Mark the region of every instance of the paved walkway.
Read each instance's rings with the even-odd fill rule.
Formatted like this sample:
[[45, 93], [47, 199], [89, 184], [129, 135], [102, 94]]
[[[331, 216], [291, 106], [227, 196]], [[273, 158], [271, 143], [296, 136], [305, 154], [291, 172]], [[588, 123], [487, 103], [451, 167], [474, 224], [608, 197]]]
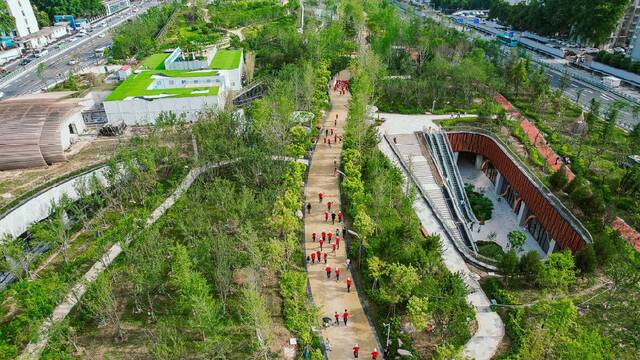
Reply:
[[[443, 248], [442, 260], [446, 267], [453, 273], [460, 273], [469, 289], [466, 299], [474, 308], [478, 327], [477, 331], [465, 345], [463, 351], [465, 356], [478, 360], [490, 360], [497, 350], [505, 333], [504, 325], [498, 314], [490, 310], [490, 302], [477, 280], [478, 276], [471, 271], [445, 231], [437, 220], [431, 208], [422, 197], [416, 197], [413, 206], [423, 226], [431, 233], [439, 234], [442, 240]], [[411, 133], [430, 123], [432, 118], [423, 115], [414, 117], [410, 116], [387, 116], [388, 121], [383, 124], [381, 131], [389, 135]], [[379, 142], [379, 148], [402, 173], [407, 182], [407, 175], [399, 163], [394, 153], [386, 141]], [[416, 120], [422, 123], [416, 125]]]
[[[323, 247], [328, 256], [328, 264], [308, 264], [308, 273], [314, 302], [320, 310], [320, 317], [330, 317], [333, 321], [335, 312], [340, 313], [340, 325], [328, 327], [322, 331], [322, 336], [330, 342], [332, 351], [328, 352], [329, 359], [353, 359], [352, 348], [357, 342], [360, 347], [360, 358], [368, 359], [372, 350], [378, 347], [374, 331], [366, 317], [354, 286], [347, 293], [346, 279], [354, 276], [346, 268], [346, 253], [344, 243], [333, 253], [327, 240]], [[305, 217], [305, 245], [307, 255], [320, 249], [318, 241], [312, 242], [311, 235], [315, 232], [319, 236], [322, 231], [335, 233], [336, 228], [343, 229], [339, 224], [332, 225], [330, 220], [324, 223], [324, 212], [327, 208], [326, 203], [330, 201], [334, 203], [331, 209], [337, 213], [340, 208], [340, 199], [338, 177], [333, 176], [334, 160], [339, 163], [343, 144], [333, 145], [333, 136], [331, 147], [324, 143], [322, 136], [313, 155], [304, 200], [312, 204], [311, 214]], [[347, 106], [351, 97], [349, 93], [342, 96], [331, 91], [331, 109], [324, 123], [324, 128], [334, 128], [334, 118], [338, 115], [337, 133], [342, 135], [347, 112]], [[342, 322], [342, 315], [346, 308], [350, 316], [346, 327]], [[325, 269], [328, 265], [332, 267], [331, 279], [327, 279]], [[335, 267], [341, 268], [340, 281], [336, 281]], [[318, 197], [319, 192], [324, 193], [324, 200], [320, 205]], [[338, 79], [346, 79], [348, 74], [344, 72], [339, 74]]]

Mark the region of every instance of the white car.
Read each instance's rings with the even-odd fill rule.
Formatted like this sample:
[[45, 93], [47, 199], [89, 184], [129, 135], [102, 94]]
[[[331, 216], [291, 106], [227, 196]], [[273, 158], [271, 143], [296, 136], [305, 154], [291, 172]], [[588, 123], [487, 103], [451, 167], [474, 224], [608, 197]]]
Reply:
[[102, 33], [98, 35], [99, 38], [103, 38], [107, 35], [104, 33]]
[[67, 64], [72, 66], [77, 64], [78, 62], [75, 60], [69, 60]]
[[4, 92], [1, 92], [0, 90], [0, 98], [4, 97]]

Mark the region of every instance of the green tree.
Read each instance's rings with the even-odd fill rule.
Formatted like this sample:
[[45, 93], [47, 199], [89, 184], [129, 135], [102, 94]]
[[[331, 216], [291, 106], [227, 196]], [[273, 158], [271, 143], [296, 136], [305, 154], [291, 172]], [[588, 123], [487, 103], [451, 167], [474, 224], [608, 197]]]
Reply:
[[51, 25], [51, 21], [48, 14], [44, 11], [39, 10], [36, 6], [33, 6], [33, 10], [39, 27], [46, 27]]
[[566, 175], [567, 167], [563, 164], [560, 168], [548, 177], [548, 179], [550, 184], [553, 189], [558, 191], [562, 190], [566, 186], [568, 181]]
[[15, 28], [15, 21], [14, 17], [10, 14], [5, 1], [1, 1], [0, 4], [0, 32], [9, 33]]
[[559, 89], [563, 92], [570, 86], [571, 82], [571, 76], [568, 70], [565, 69], [562, 74], [559, 84]]
[[575, 282], [575, 268], [574, 259], [570, 251], [563, 250], [565, 251], [555, 252], [549, 255], [546, 261], [542, 266], [538, 280], [542, 287], [549, 288], [566, 289]]
[[533, 285], [539, 275], [542, 265], [541, 259], [539, 253], [533, 250], [528, 252], [521, 257], [519, 263], [519, 270], [521, 274], [523, 274], [529, 285]]
[[435, 360], [467, 360], [470, 359], [463, 355], [463, 351], [462, 347], [457, 347], [453, 345], [444, 343], [446, 344], [440, 345], [435, 349], [432, 359]]
[[576, 255], [576, 259], [575, 259], [578, 269], [580, 269], [582, 273], [591, 273], [595, 270], [597, 263], [597, 259], [595, 251], [594, 246], [590, 244], [588, 244], [580, 251]]
[[501, 271], [505, 274], [505, 280], [508, 282], [511, 275], [515, 274], [518, 268], [518, 257], [515, 250], [513, 248], [504, 254], [500, 260], [499, 267]]
[[410, 296], [407, 306], [407, 312], [410, 320], [413, 324], [417, 331], [422, 331], [426, 329], [432, 317], [431, 312], [429, 309], [429, 301], [427, 297], [422, 297]]
[[521, 252], [525, 243], [526, 239], [526, 234], [523, 232], [519, 230], [514, 230], [510, 232], [507, 235], [510, 246], [510, 248], [516, 250], [517, 252]]

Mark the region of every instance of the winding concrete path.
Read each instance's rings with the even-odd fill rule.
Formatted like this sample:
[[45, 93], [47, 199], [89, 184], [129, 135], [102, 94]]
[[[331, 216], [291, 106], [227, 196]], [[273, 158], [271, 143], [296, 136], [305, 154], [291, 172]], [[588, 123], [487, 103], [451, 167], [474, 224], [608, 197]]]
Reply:
[[[354, 285], [347, 293], [346, 278], [353, 278], [352, 273], [346, 269], [346, 254], [344, 242], [340, 242], [340, 247], [334, 254], [327, 240], [324, 245], [324, 250], [328, 255], [327, 264], [308, 264], [307, 269], [314, 303], [319, 307], [321, 317], [330, 317], [333, 321], [335, 312], [340, 313], [340, 325], [333, 325], [324, 329], [321, 334], [330, 344], [329, 359], [337, 359], [341, 360], [353, 358], [353, 348], [356, 343], [360, 345], [360, 358], [368, 359], [374, 348], [380, 349], [374, 331], [365, 314], [357, 292]], [[334, 202], [331, 210], [337, 213], [340, 208], [339, 177], [333, 175], [334, 167], [334, 160], [339, 163], [342, 150], [342, 144], [333, 145], [333, 137], [331, 136], [332, 146], [325, 144], [323, 133], [312, 158], [304, 200], [312, 204], [311, 214], [305, 215], [305, 246], [307, 255], [320, 249], [318, 241], [312, 243], [312, 232], [320, 235], [322, 231], [335, 233], [336, 228], [342, 229], [341, 224], [332, 225], [330, 217], [328, 222], [324, 222], [324, 212], [327, 208], [327, 202]], [[351, 98], [350, 94], [341, 95], [331, 90], [331, 109], [324, 123], [324, 129], [335, 129], [339, 135], [343, 135], [348, 105]], [[350, 315], [347, 326], [342, 323], [342, 316], [346, 308]], [[340, 281], [336, 281], [335, 267], [341, 268]], [[332, 269], [331, 278], [327, 279], [325, 269], [329, 265]], [[343, 72], [338, 75], [338, 79], [348, 79], [348, 73]], [[324, 193], [324, 200], [320, 204], [318, 196], [320, 192]], [[333, 123], [338, 114], [337, 128]]]
[[[64, 320], [82, 298], [90, 284], [94, 282], [103, 271], [107, 269], [110, 265], [121, 253], [126, 246], [132, 241], [134, 237], [130, 235], [120, 242], [113, 245], [85, 274], [71, 289], [67, 294], [62, 302], [55, 307], [51, 316], [44, 321], [39, 330], [37, 341], [28, 343], [18, 359], [37, 359], [48, 343], [49, 337], [49, 331], [52, 326]], [[145, 223], [145, 228], [152, 225], [171, 208], [184, 192], [188, 190], [196, 179], [202, 174], [210, 169], [217, 168], [233, 164], [239, 161], [239, 159], [235, 159], [212, 164], [208, 164], [192, 169], [185, 177], [175, 190], [162, 204], [158, 206], [148, 218]], [[284, 156], [272, 156], [271, 159], [275, 161], [295, 161], [308, 164], [307, 160], [301, 159], [295, 159]]]

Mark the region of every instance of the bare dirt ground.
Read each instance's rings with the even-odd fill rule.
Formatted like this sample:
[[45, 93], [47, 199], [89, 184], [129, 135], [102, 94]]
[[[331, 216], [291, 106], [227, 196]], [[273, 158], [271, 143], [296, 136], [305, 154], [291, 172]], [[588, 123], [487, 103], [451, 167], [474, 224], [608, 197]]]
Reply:
[[86, 135], [81, 137], [80, 141], [72, 146], [70, 150], [67, 154], [69, 161], [55, 164], [45, 167], [4, 171], [0, 171], [0, 208], [5, 206], [18, 197], [36, 187], [53, 180], [64, 176], [75, 171], [95, 165], [108, 159], [115, 151], [120, 143], [128, 142], [128, 137], [105, 138]]

